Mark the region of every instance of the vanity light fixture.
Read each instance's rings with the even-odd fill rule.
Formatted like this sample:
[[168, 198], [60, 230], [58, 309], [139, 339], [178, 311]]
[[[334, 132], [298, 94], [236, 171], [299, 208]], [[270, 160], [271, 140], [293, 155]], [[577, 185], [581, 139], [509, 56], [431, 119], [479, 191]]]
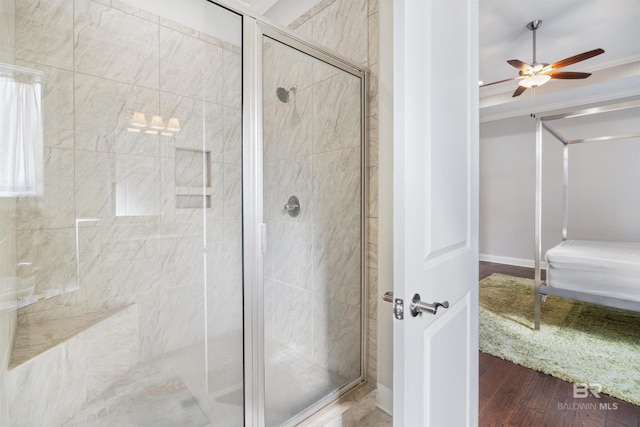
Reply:
[[165, 127], [163, 118], [159, 115], [152, 115], [152, 118], [148, 128], [145, 114], [140, 112], [133, 112], [127, 131], [135, 133], [139, 133], [144, 130], [144, 134], [155, 135], [159, 134], [170, 137], [181, 130], [179, 119], [172, 117], [168, 119], [167, 127]]

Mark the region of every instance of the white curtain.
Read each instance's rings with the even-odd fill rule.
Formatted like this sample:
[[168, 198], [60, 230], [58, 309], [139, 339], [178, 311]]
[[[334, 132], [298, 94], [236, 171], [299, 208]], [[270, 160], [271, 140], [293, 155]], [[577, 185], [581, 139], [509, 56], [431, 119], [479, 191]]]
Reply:
[[12, 67], [11, 72], [4, 72], [0, 63], [0, 197], [15, 197], [38, 196], [43, 194], [43, 130], [41, 106], [41, 86], [38, 76], [18, 71]]

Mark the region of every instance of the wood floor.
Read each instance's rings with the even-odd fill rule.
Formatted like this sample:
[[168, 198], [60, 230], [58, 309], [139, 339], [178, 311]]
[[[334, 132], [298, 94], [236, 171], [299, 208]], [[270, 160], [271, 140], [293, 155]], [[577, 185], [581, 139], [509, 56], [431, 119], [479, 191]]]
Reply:
[[[480, 352], [479, 426], [556, 427], [640, 427], [640, 407], [625, 402], [602, 394], [600, 399], [592, 398], [573, 398], [573, 384], [500, 359]], [[533, 279], [534, 269], [480, 262], [480, 280], [495, 272]]]

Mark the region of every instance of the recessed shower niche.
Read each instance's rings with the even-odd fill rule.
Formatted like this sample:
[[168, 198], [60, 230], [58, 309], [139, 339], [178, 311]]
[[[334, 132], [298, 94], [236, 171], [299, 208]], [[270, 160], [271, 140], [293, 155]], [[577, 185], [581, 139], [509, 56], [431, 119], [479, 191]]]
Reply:
[[176, 208], [183, 209], [203, 208], [203, 202], [206, 208], [211, 208], [211, 171], [210, 152], [179, 148], [176, 148], [175, 152]]

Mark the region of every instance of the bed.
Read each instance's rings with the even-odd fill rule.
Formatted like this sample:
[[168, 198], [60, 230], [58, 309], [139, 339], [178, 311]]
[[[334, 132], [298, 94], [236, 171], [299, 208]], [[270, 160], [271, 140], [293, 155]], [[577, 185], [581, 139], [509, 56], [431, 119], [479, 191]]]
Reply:
[[[635, 311], [640, 311], [640, 242], [616, 242], [568, 239], [567, 225], [568, 211], [568, 148], [571, 144], [588, 142], [640, 137], [640, 133], [611, 136], [601, 136], [587, 139], [569, 140], [563, 137], [549, 122], [558, 119], [575, 117], [631, 108], [640, 108], [640, 101], [635, 100], [622, 103], [536, 119], [536, 159], [535, 242], [535, 304], [534, 313], [536, 330], [540, 329], [541, 317], [541, 303], [545, 301], [547, 295], [555, 295], [566, 298]], [[542, 134], [544, 129], [564, 145], [564, 171], [562, 217], [562, 242], [548, 250], [544, 256], [547, 266], [546, 282], [542, 280], [542, 246], [541, 242], [542, 220]]]

